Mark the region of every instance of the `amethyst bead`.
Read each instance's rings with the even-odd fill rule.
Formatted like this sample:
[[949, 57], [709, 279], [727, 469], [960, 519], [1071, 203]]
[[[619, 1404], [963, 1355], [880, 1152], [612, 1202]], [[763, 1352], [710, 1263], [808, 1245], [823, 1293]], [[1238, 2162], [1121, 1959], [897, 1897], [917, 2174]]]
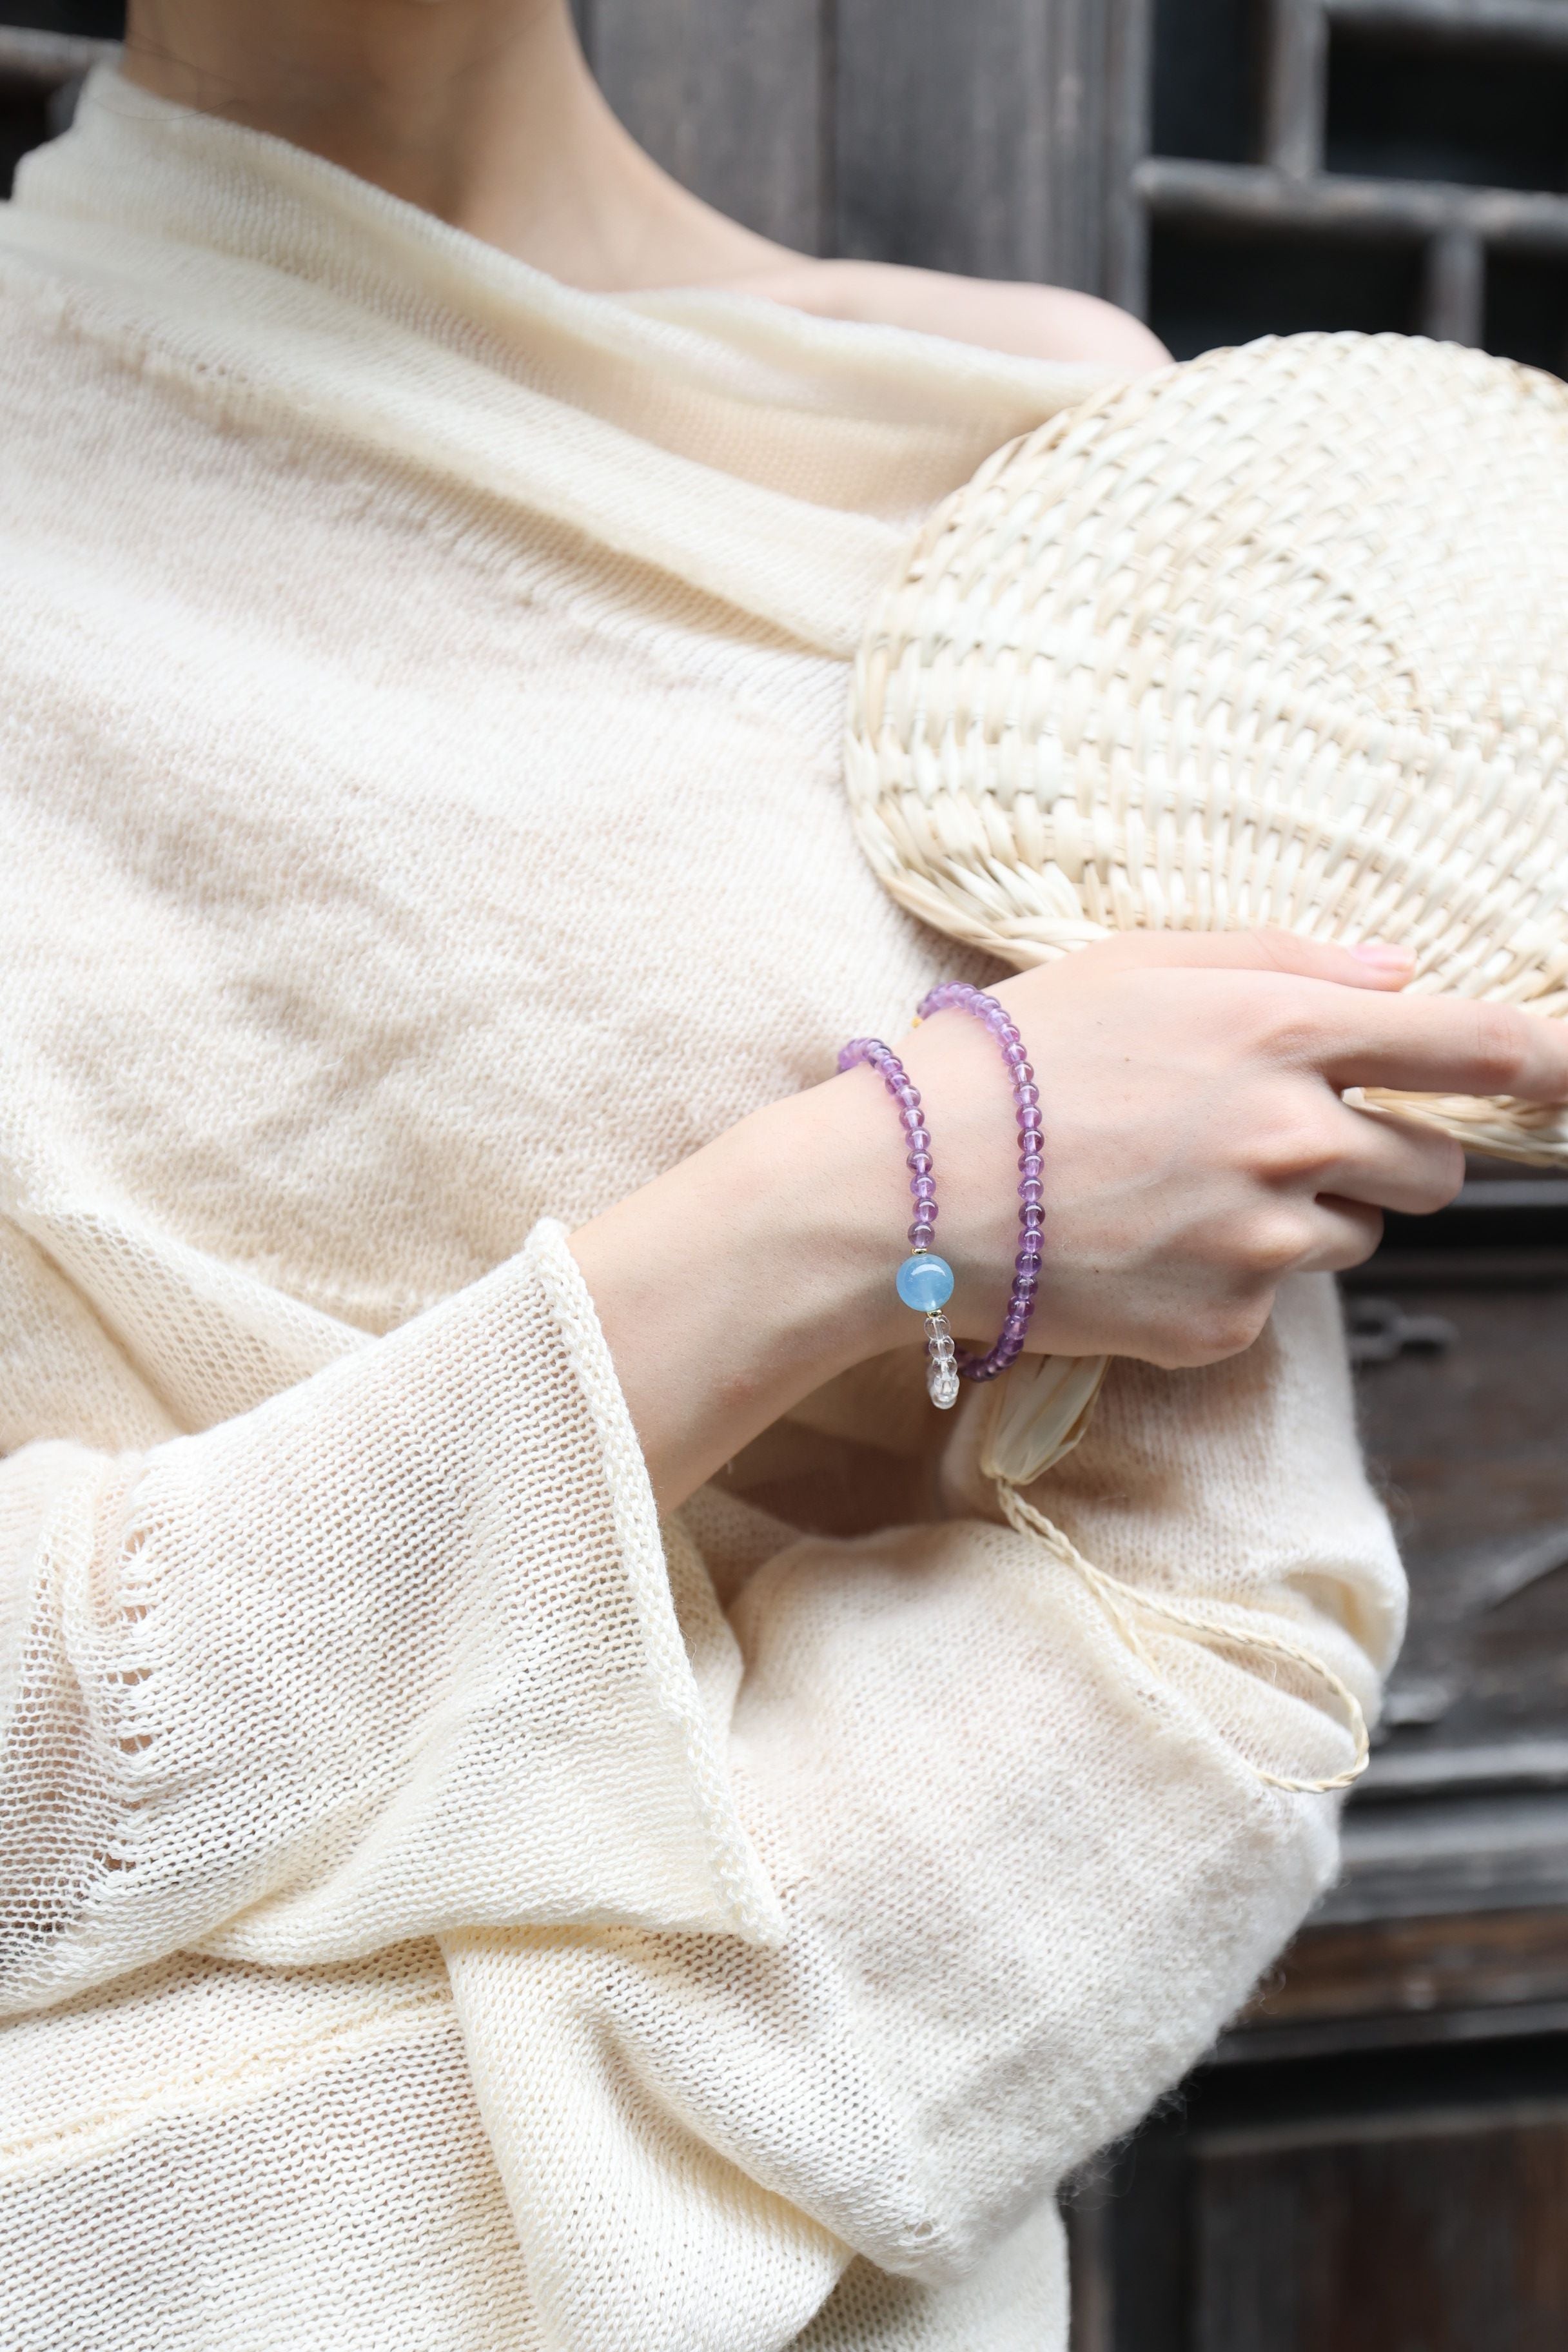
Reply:
[[954, 1278], [945, 1261], [931, 1252], [938, 1210], [931, 1142], [919, 1094], [897, 1055], [879, 1039], [861, 1038], [850, 1041], [839, 1053], [838, 1066], [842, 1072], [863, 1063], [874, 1069], [897, 1108], [905, 1134], [915, 1217], [907, 1233], [912, 1254], [900, 1264], [895, 1278], [899, 1297], [926, 1318], [927, 1389], [939, 1409], [951, 1409], [958, 1395], [954, 1345], [942, 1310], [952, 1292]]
[[964, 982], [945, 982], [931, 992], [918, 1009], [922, 1021], [946, 1009], [963, 1010], [984, 1022], [995, 1038], [1011, 1077], [1018, 1120], [1020, 1220], [1018, 1248], [1005, 1320], [996, 1341], [984, 1356], [963, 1356], [957, 1364], [961, 1374], [974, 1381], [991, 1380], [1010, 1367], [1023, 1349], [1037, 1293], [1043, 1246], [1043, 1122], [1034, 1070], [1016, 1024], [998, 1000]]

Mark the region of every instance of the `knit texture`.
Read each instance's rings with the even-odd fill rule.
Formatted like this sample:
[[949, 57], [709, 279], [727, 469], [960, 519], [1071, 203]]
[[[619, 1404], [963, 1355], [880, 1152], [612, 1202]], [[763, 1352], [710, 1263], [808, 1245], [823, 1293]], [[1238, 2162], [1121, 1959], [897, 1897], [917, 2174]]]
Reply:
[[[0, 2339], [10, 2352], [1060, 2352], [1067, 2305], [1056, 2184], [1200, 2054], [1334, 1871], [1333, 1807], [1261, 1786], [1252, 1765], [1333, 1771], [1347, 1744], [1310, 1686], [1157, 1633], [1135, 1657], [1073, 1572], [995, 1519], [967, 1405], [939, 1429], [913, 1348], [836, 1383], [754, 1444], [664, 1529], [565, 1231], [757, 1106], [827, 1075], [845, 1035], [898, 1029], [936, 978], [992, 973], [891, 903], [855, 844], [838, 749], [850, 654], [902, 534], [992, 448], [1083, 393], [1088, 379], [903, 334], [811, 321], [735, 298], [584, 298], [279, 143], [153, 102], [107, 77], [0, 219], [1, 659], [0, 1445]], [[1358, 1460], [1332, 1293], [1302, 1280], [1247, 1356], [1202, 1373], [1114, 1367], [1089, 1433], [1036, 1498], [1106, 1572], [1306, 1642], [1372, 1706], [1401, 1624], [1397, 1560]]]

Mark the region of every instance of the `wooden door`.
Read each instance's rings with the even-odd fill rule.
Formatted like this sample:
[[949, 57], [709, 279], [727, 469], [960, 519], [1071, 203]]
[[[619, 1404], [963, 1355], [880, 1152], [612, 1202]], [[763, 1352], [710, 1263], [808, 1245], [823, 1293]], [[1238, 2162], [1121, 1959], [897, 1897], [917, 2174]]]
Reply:
[[1073, 2352], [1560, 2352], [1568, 2340], [1568, 2042], [1556, 2036], [1432, 2053], [1369, 2050], [1351, 2057], [1212, 2069], [1187, 2087], [1180, 2111], [1149, 2125], [1068, 2215], [1078, 2247]]

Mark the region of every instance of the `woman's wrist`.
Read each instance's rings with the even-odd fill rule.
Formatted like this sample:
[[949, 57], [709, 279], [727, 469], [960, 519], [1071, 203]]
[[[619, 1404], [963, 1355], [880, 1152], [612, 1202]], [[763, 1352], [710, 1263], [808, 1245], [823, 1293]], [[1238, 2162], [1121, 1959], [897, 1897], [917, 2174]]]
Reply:
[[574, 1234], [570, 1244], [593, 1296], [662, 1509], [673, 1507], [800, 1398], [853, 1364], [921, 1335], [918, 1319], [899, 1303], [892, 1283], [910, 1212], [898, 1123], [869, 1073], [853, 1072], [762, 1109]]
[[776, 1366], [780, 1377], [800, 1378], [799, 1396], [852, 1365], [918, 1337], [918, 1322], [899, 1301], [893, 1282], [910, 1213], [900, 1130], [880, 1087], [865, 1072], [850, 1072], [765, 1107], [716, 1141], [717, 1165], [746, 1202], [747, 1252], [756, 1275], [747, 1290], [763, 1293], [756, 1325], [756, 1350]]

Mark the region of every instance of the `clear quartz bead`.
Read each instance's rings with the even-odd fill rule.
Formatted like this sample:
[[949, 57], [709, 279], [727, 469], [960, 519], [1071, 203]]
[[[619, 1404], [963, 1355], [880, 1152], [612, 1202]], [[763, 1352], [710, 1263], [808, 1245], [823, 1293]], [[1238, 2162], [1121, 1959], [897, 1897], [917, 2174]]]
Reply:
[[955, 1363], [955, 1345], [946, 1316], [937, 1311], [925, 1317], [928, 1354], [927, 1390], [934, 1405], [942, 1410], [949, 1410], [956, 1403], [961, 1389]]

